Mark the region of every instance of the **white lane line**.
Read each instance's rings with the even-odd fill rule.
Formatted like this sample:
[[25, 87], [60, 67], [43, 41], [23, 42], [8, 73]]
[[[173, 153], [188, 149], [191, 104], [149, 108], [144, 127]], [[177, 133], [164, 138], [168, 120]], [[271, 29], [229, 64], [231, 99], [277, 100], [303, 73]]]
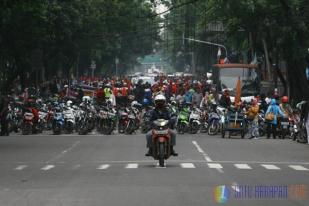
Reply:
[[282, 170], [280, 168], [275, 165], [267, 164], [261, 164], [261, 166], [269, 170]]
[[40, 169], [46, 171], [54, 168], [56, 166], [52, 165], [47, 165], [42, 168]]
[[179, 165], [183, 168], [196, 168], [194, 164], [192, 163], [182, 163]]
[[132, 164], [127, 164], [125, 168], [128, 169], [137, 169], [138, 168], [138, 164], [134, 163], [130, 163]]
[[96, 169], [101, 170], [105, 170], [109, 168], [111, 166], [108, 164], [105, 164], [101, 165]]
[[251, 169], [253, 169], [247, 164], [234, 164], [235, 167], [239, 169], [248, 169], [246, 170]]
[[75, 165], [71, 168], [74, 170], [78, 169], [82, 166], [79, 164], [77, 165]]
[[207, 164], [209, 168], [216, 169], [223, 169], [222, 165], [221, 164], [213, 163], [209, 163]]
[[[241, 161], [219, 161], [221, 160], [215, 161], [214, 160], [210, 162], [213, 163], [224, 163], [239, 164], [243, 163], [252, 164], [267, 164], [286, 165], [309, 165], [309, 162], [276, 162], [256, 161], [245, 161], [247, 160]], [[122, 164], [133, 163], [139, 163], [143, 164], [143, 163], [147, 164], [155, 162], [152, 160], [124, 160], [122, 161], [110, 160], [108, 161], [93, 161], [90, 163], [97, 164], [117, 164], [124, 163]], [[190, 162], [195, 163], [205, 163], [205, 160], [201, 160], [185, 159], [172, 159], [167, 162], [176, 163]], [[46, 163], [44, 162], [15, 162], [15, 164], [30, 164], [34, 163], [39, 164]]]
[[24, 169], [28, 167], [27, 165], [21, 165], [17, 167], [13, 170], [19, 170], [19, 171]]
[[289, 165], [289, 167], [295, 170], [302, 171], [308, 171], [309, 169], [304, 167], [300, 165]]
[[212, 161], [208, 154], [205, 153], [205, 152], [199, 145], [196, 141], [192, 141], [193, 145], [197, 148], [198, 152], [202, 154], [204, 158], [207, 162], [212, 162]]
[[66, 154], [71, 151], [79, 144], [80, 144], [80, 141], [76, 141], [73, 145], [68, 148], [64, 150], [59, 154], [55, 156], [46, 162], [47, 164], [52, 162], [53, 161], [57, 160], [57, 159], [61, 158]]

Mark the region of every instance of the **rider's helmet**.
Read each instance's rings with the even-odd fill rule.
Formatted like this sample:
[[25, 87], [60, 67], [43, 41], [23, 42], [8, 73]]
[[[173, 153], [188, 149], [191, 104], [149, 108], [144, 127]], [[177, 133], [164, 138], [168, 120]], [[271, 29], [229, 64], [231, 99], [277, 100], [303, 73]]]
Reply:
[[283, 96], [282, 99], [282, 103], [288, 103], [289, 101], [288, 97], [287, 96]]
[[90, 103], [91, 99], [89, 96], [84, 96], [82, 99], [83, 102], [86, 103]]
[[154, 100], [156, 108], [159, 108], [160, 109], [164, 107], [166, 102], [166, 99], [164, 95], [160, 94], [158, 94], [155, 98]]
[[258, 104], [258, 100], [255, 98], [253, 99], [252, 100], [252, 105], [254, 105], [254, 106]]
[[68, 107], [71, 107], [73, 103], [71, 100], [68, 100], [66, 103], [67, 108]]
[[131, 107], [135, 107], [136, 108], [140, 106], [141, 106], [137, 101], [133, 101], [131, 104]]
[[150, 100], [146, 98], [144, 98], [143, 101], [143, 106], [149, 106], [150, 104]]

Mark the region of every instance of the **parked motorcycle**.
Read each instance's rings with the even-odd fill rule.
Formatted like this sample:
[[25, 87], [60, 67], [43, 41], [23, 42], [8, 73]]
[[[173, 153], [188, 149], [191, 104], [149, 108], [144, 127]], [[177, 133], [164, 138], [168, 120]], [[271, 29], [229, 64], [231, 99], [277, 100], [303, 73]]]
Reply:
[[289, 127], [290, 125], [289, 118], [281, 118], [280, 123], [280, 127], [278, 129], [279, 136], [281, 139], [285, 139], [288, 135], [289, 137], [289, 131], [290, 131]]
[[117, 120], [116, 112], [114, 109], [110, 109], [104, 108], [106, 109], [101, 109], [99, 115], [98, 131], [104, 134], [109, 135], [113, 132], [116, 126], [116, 118]]
[[201, 123], [200, 128], [200, 132], [203, 133], [207, 133], [208, 129], [208, 114], [206, 110], [202, 110], [201, 112], [200, 121]]
[[58, 110], [60, 109], [57, 109], [53, 116], [53, 120], [52, 127], [53, 133], [56, 135], [60, 135], [62, 133], [64, 125], [64, 117], [61, 111]]
[[128, 115], [128, 119], [127, 124], [125, 128], [125, 133], [127, 134], [131, 134], [135, 132], [139, 127], [138, 112], [138, 111], [133, 108], [131, 108]]
[[216, 112], [212, 112], [209, 114], [208, 125], [208, 135], [216, 135], [220, 130], [221, 125], [220, 123], [220, 119], [221, 119], [218, 113]]
[[24, 113], [23, 117], [22, 130], [22, 134], [24, 135], [28, 135], [32, 133], [33, 129], [33, 125], [34, 115], [31, 111], [32, 110], [28, 110]]
[[72, 108], [67, 108], [67, 109], [63, 111], [64, 121], [64, 129], [67, 134], [69, 134], [73, 133], [75, 126], [75, 117], [74, 112]]
[[151, 115], [152, 110], [148, 109], [150, 110], [144, 111], [142, 119], [141, 127], [141, 131], [142, 133], [146, 133], [151, 130], [152, 126], [152, 122], [150, 121]]
[[188, 107], [184, 107], [179, 113], [178, 115], [177, 122], [177, 131], [179, 134], [183, 134], [188, 131], [189, 125], [190, 109]]
[[200, 121], [201, 111], [197, 108], [193, 108], [190, 114], [189, 119], [189, 129], [191, 134], [196, 134], [199, 130], [201, 125]]
[[118, 133], [124, 133], [125, 131], [125, 129], [128, 123], [129, 118], [128, 117], [128, 111], [125, 107], [124, 109], [120, 109], [118, 112]]

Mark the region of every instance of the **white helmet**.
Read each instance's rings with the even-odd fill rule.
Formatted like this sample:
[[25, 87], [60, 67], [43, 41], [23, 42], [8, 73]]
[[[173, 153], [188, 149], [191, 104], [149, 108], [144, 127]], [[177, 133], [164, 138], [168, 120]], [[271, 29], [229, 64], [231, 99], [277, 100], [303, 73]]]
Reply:
[[154, 102], [155, 100], [155, 106], [160, 109], [161, 107], [161, 109], [165, 106], [166, 100], [165, 96], [161, 94], [156, 95], [158, 96], [155, 96]]
[[158, 101], [164, 101], [165, 103], [166, 99], [165, 96], [161, 94], [158, 94], [157, 97], [156, 95], [154, 100], [155, 102]]
[[67, 107], [71, 107], [73, 103], [71, 100], [68, 100], [66, 103]]
[[131, 103], [131, 107], [133, 107], [138, 105], [140, 104], [136, 101], [134, 101]]
[[86, 103], [90, 103], [91, 98], [88, 96], [83, 96], [82, 101]]

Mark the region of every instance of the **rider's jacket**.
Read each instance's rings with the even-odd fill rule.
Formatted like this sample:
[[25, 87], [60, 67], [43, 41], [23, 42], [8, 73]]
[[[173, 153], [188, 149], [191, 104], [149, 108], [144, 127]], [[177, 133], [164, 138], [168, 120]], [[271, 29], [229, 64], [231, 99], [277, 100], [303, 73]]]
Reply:
[[156, 120], [161, 119], [170, 120], [171, 116], [171, 115], [167, 107], [166, 107], [162, 109], [160, 109], [160, 110], [156, 108], [151, 111], [150, 120], [152, 122]]

